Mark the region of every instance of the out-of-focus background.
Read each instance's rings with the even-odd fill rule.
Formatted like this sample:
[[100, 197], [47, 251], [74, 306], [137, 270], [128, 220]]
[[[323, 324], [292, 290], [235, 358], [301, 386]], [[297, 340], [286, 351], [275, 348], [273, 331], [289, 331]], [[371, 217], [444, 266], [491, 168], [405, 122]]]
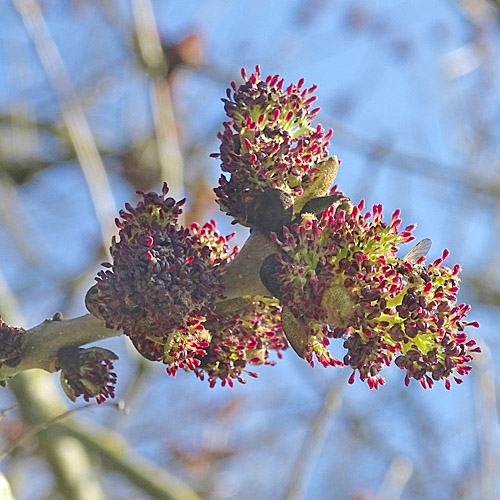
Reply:
[[[446, 264], [464, 266], [460, 300], [474, 305], [469, 319], [481, 322], [481, 329], [469, 332], [483, 347], [471, 375], [447, 392], [440, 384], [427, 391], [414, 381], [407, 389], [396, 366], [385, 370], [386, 385], [375, 392], [359, 381], [349, 387], [347, 370], [309, 366], [289, 350], [275, 367], [264, 367], [245, 385], [212, 389], [188, 373], [169, 378], [162, 365], [145, 364], [122, 337], [101, 343], [119, 353], [117, 400], [125, 400], [125, 411], [105, 405], [79, 411], [56, 423], [53, 417], [78, 406], [65, 401], [54, 374], [18, 377], [0, 395], [0, 445], [3, 450], [43, 421], [52, 424], [0, 459], [0, 469], [10, 481], [17, 500], [184, 499], [223, 499], [490, 500], [500, 499], [496, 356], [499, 352], [500, 262], [499, 246], [500, 170], [500, 2], [492, 0], [282, 0], [270, 1], [202, 0], [5, 0], [0, 5], [0, 312], [7, 323], [30, 328], [60, 310], [67, 318], [85, 314], [84, 296], [104, 260], [118, 209], [136, 199], [135, 190], [159, 190], [166, 180], [176, 198], [187, 197], [186, 221], [214, 219], [226, 235], [235, 229], [217, 207], [212, 190], [220, 175], [217, 162], [208, 155], [219, 150], [216, 135], [225, 119], [221, 100], [231, 80], [240, 81], [241, 66], [251, 72], [258, 63], [264, 75], [280, 73], [288, 82], [318, 83], [319, 123], [335, 130], [330, 151], [343, 161], [336, 181], [353, 202], [382, 203], [387, 217], [401, 207], [404, 224], [418, 223], [417, 238], [430, 237], [434, 242], [428, 258], [437, 259], [445, 247], [452, 253]], [[237, 229], [236, 243], [243, 244], [247, 232]]]

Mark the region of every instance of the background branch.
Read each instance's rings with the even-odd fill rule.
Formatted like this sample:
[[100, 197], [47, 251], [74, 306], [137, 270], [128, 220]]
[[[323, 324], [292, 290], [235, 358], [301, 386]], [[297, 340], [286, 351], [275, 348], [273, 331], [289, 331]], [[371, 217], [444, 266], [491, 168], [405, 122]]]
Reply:
[[43, 67], [58, 99], [62, 110], [62, 116], [66, 126], [88, 185], [97, 218], [100, 224], [103, 244], [107, 250], [111, 237], [116, 231], [113, 223], [116, 210], [112, 193], [104, 166], [85, 115], [77, 99], [69, 76], [56, 44], [44, 20], [39, 4], [34, 0], [12, 0], [22, 18], [28, 32], [33, 41]]

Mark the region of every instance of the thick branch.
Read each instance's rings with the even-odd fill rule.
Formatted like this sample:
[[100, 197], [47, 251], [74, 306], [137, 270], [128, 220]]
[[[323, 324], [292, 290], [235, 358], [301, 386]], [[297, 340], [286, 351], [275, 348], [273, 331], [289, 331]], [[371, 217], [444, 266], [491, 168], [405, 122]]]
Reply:
[[149, 495], [152, 499], [173, 500], [202, 500], [195, 490], [179, 480], [164, 468], [159, 468], [154, 464], [137, 455], [118, 434], [111, 432], [107, 429], [100, 430], [95, 426], [91, 432], [85, 431], [70, 420], [57, 425], [62, 432], [75, 438], [85, 446], [88, 450], [93, 452], [102, 460], [103, 466], [112, 471], [116, 471], [123, 474], [129, 482]]
[[[74, 459], [68, 459], [68, 453], [74, 452], [74, 448], [64, 450], [65, 439], [73, 438], [91, 455], [99, 458], [108, 470], [120, 472], [130, 483], [143, 491], [153, 499], [172, 500], [201, 500], [200, 496], [191, 488], [165, 469], [160, 469], [145, 459], [136, 455], [119, 435], [107, 429], [101, 428], [94, 423], [88, 431], [70, 419], [55, 423], [54, 419], [63, 413], [65, 408], [58, 393], [52, 390], [54, 380], [41, 372], [32, 372], [15, 378], [9, 385], [15, 392], [23, 418], [30, 424], [37, 426], [43, 424], [47, 428], [40, 432], [41, 451], [53, 453], [52, 449], [56, 447], [56, 452], [66, 457], [66, 472], [72, 466], [75, 484], [83, 489], [85, 485], [82, 481], [87, 483], [87, 495], [82, 497], [91, 500], [99, 498], [94, 492], [89, 493], [88, 489], [94, 489], [99, 478], [92, 476], [85, 476], [79, 461], [75, 466]], [[81, 496], [70, 498], [82, 498]]]
[[55, 366], [58, 352], [61, 348], [71, 346], [81, 346], [93, 342], [120, 335], [120, 331], [106, 328], [103, 322], [89, 314], [77, 318], [59, 321], [53, 320], [47, 320], [26, 332], [26, 342], [21, 362], [16, 367], [10, 367], [4, 364], [0, 369], [0, 380], [8, 378], [22, 371], [37, 368], [52, 372], [56, 371]]

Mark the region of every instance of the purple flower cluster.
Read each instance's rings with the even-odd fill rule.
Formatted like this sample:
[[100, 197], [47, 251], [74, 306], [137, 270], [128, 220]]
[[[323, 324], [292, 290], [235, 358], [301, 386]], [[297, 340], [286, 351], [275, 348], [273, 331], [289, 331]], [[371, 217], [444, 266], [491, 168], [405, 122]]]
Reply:
[[121, 329], [129, 336], [137, 350], [147, 359], [164, 362], [172, 374], [178, 367], [195, 369], [198, 363], [197, 357], [208, 345], [209, 336], [203, 325], [206, 316], [212, 313], [217, 299], [222, 299], [224, 291], [221, 279], [224, 264], [233, 255], [227, 243], [228, 238], [218, 234], [212, 221], [201, 228], [197, 224], [185, 229], [177, 224], [183, 201], [176, 203], [174, 199], [167, 197], [168, 189], [165, 183], [161, 196], [154, 193], [140, 193], [143, 198], [135, 208], [127, 204], [116, 223], [120, 229], [119, 240], [114, 240], [111, 249], [113, 264], [104, 264], [108, 269], [99, 273], [97, 279], [97, 291], [92, 304], [109, 328]]
[[178, 370], [192, 371], [202, 380], [206, 374], [211, 387], [220, 379], [223, 385], [233, 385], [233, 378], [244, 383], [243, 374], [257, 375], [247, 370], [247, 365], [275, 364], [269, 360], [269, 351], [287, 348], [287, 342], [280, 328], [280, 309], [275, 299], [251, 301], [234, 313], [222, 314], [216, 310], [216, 304], [224, 298], [222, 279], [226, 264], [236, 255], [237, 247], [231, 250], [227, 241], [234, 235], [225, 237], [216, 230], [215, 221], [201, 225], [194, 223], [187, 229], [177, 225], [181, 204], [166, 196], [169, 188], [165, 185], [161, 196], [151, 193], [141, 193], [143, 198], [135, 208], [127, 205], [127, 211], [120, 211], [121, 219], [116, 222], [120, 230], [118, 241], [114, 240], [111, 249], [113, 264], [104, 264], [108, 269], [99, 273], [95, 293], [90, 297], [89, 309], [105, 320], [107, 327], [124, 330], [140, 353], [149, 360], [163, 362], [169, 375], [175, 375]]
[[301, 196], [305, 190], [317, 180], [321, 169], [318, 165], [325, 160], [332, 131], [325, 132], [321, 126], [310, 127], [320, 108], [310, 109], [316, 98], [313, 94], [317, 87], [303, 88], [304, 80], [285, 86], [284, 80], [277, 75], [261, 80], [259, 66], [249, 78], [242, 69], [245, 82], [238, 87], [233, 81], [223, 102], [230, 121], [224, 122], [224, 131], [218, 135], [221, 141], [220, 153], [212, 155], [221, 159], [221, 169], [230, 176], [222, 175], [215, 191], [220, 208], [234, 218], [234, 223], [252, 225], [254, 200], [267, 189], [278, 188], [293, 197]]
[[335, 212], [333, 207], [325, 211], [320, 219], [306, 214], [290, 229], [284, 228], [282, 238], [272, 235], [279, 248], [275, 277], [279, 286], [282, 306], [287, 308], [304, 327], [306, 351], [305, 358], [313, 365], [313, 354], [324, 366], [343, 364], [332, 357], [327, 348], [330, 338], [343, 338], [347, 352], [342, 363], [353, 368], [352, 383], [356, 372], [374, 389], [385, 382], [379, 372], [394, 360], [398, 367], [406, 370], [406, 384], [412, 378], [419, 380], [424, 387], [432, 387], [434, 381], [443, 379], [448, 389], [450, 378], [460, 383], [459, 376], [468, 373], [473, 352], [480, 351], [473, 340], [468, 340], [464, 331], [465, 326], [478, 326], [475, 322], [469, 323], [464, 320], [471, 306], [457, 303], [459, 265], [451, 269], [441, 265], [448, 252], [425, 268], [422, 257], [418, 263], [404, 262], [396, 256], [398, 246], [413, 240], [413, 225], [400, 232], [400, 214], [397, 210], [389, 223], [382, 221], [382, 205], [375, 205], [372, 212], [363, 213], [363, 201], [349, 213], [343, 211]]

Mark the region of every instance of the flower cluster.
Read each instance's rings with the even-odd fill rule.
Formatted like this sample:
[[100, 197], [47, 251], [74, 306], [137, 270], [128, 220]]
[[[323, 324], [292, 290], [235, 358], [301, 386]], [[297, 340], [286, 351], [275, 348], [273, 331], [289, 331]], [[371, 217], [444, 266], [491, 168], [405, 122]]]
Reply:
[[3, 322], [0, 315], [0, 367], [4, 364], [13, 367], [19, 364], [22, 356], [25, 337], [25, 330], [21, 328], [12, 327]]
[[199, 363], [197, 356], [202, 355], [209, 342], [209, 335], [203, 325], [205, 318], [213, 312], [217, 300], [223, 298], [224, 290], [221, 279], [224, 265], [234, 254], [227, 243], [228, 239], [217, 232], [213, 221], [201, 227], [195, 224], [185, 228], [177, 224], [183, 201], [176, 203], [174, 199], [167, 197], [168, 189], [165, 183], [161, 196], [154, 193], [140, 193], [143, 198], [135, 208], [127, 204], [116, 223], [120, 229], [118, 241], [114, 239], [111, 249], [113, 264], [104, 264], [108, 269], [99, 273], [91, 310], [97, 311], [110, 328], [122, 329], [131, 339], [138, 352], [148, 359], [165, 363], [172, 374], [178, 367], [194, 369]]
[[[380, 371], [393, 362], [406, 372], [406, 385], [413, 377], [426, 388], [443, 379], [446, 388], [469, 372], [473, 353], [480, 350], [463, 330], [478, 323], [465, 321], [470, 306], [457, 303], [460, 266], [449, 268], [442, 265], [448, 253], [425, 267], [423, 253], [414, 252], [402, 259], [397, 257], [398, 246], [413, 241], [413, 225], [401, 230], [400, 212], [396, 211], [389, 222], [383, 221], [381, 205], [374, 205], [372, 212], [365, 212], [363, 202], [355, 206], [336, 188], [331, 189], [340, 162], [335, 157], [327, 158], [331, 132], [311, 125], [320, 108], [313, 108], [315, 86], [305, 88], [303, 80], [287, 86], [278, 75], [261, 79], [259, 67], [249, 77], [242, 69], [243, 85], [232, 83], [223, 102], [229, 121], [224, 123], [219, 154], [223, 173], [215, 190], [219, 207], [238, 223], [251, 228], [252, 234], [239, 255], [227, 245], [230, 237], [221, 236], [212, 221], [204, 225], [180, 226], [179, 221], [182, 203], [167, 197], [168, 187], [164, 185], [161, 195], [140, 192], [142, 199], [135, 208], [127, 204], [116, 223], [120, 231], [111, 248], [112, 261], [98, 274], [97, 283], [87, 294], [88, 309], [111, 328], [122, 329], [145, 358], [164, 363], [170, 376], [183, 369], [215, 386], [218, 380], [231, 387], [235, 380], [245, 383], [244, 376], [256, 376], [251, 367], [274, 364], [269, 353], [291, 347], [313, 366], [316, 360], [323, 364], [352, 367], [351, 384], [357, 375], [373, 389], [384, 383]], [[346, 353], [342, 360], [335, 359], [328, 349], [331, 339], [342, 339]], [[71, 381], [66, 367], [63, 378], [69, 394], [83, 394], [82, 387]], [[95, 360], [103, 369], [109, 366], [101, 359]], [[95, 379], [87, 384], [92, 388], [98, 385]]]
[[215, 191], [221, 209], [233, 217], [236, 224], [253, 225], [253, 205], [257, 196], [267, 189], [274, 188], [279, 189], [293, 197], [300, 197], [321, 175], [321, 163], [327, 158], [327, 148], [333, 131], [325, 132], [321, 126], [310, 127], [320, 108], [310, 109], [316, 98], [313, 94], [317, 85], [305, 88], [303, 78], [296, 85], [292, 84], [285, 87], [284, 80], [277, 75], [261, 80], [259, 66], [249, 78], [242, 69], [245, 82], [238, 87], [233, 81], [227, 92], [227, 99], [223, 99], [225, 110], [230, 120], [224, 123], [224, 131], [218, 135], [221, 141], [220, 153], [212, 155], [221, 159], [221, 169], [229, 175], [229, 179], [223, 174]]
[[113, 371], [113, 361], [119, 359], [112, 351], [97, 347], [93, 347], [85, 349], [74, 347], [67, 347], [59, 350], [56, 369], [61, 370], [60, 375], [61, 385], [66, 395], [71, 401], [75, 402], [78, 397], [83, 396], [84, 400], [88, 402], [91, 398], [95, 398], [98, 404], [102, 403], [108, 398], [114, 398], [114, 388], [116, 381], [116, 375]]
[[216, 315], [207, 325], [211, 334], [211, 342], [207, 349], [207, 355], [201, 358], [201, 364], [196, 373], [200, 379], [204, 379], [207, 373], [209, 385], [212, 387], [216, 385], [217, 379], [221, 380], [223, 385], [233, 386], [233, 378], [244, 384], [243, 373], [253, 377], [257, 377], [256, 373], [248, 371], [248, 366], [267, 365], [274, 365], [275, 361], [269, 359], [270, 350], [276, 350], [278, 357], [282, 357], [279, 350], [287, 348], [288, 344], [280, 327], [280, 308], [275, 299], [266, 299], [262, 300], [252, 301], [236, 313], [228, 315]]
[[399, 260], [396, 255], [398, 246], [414, 239], [412, 233], [414, 226], [410, 226], [399, 232], [400, 214], [397, 210], [389, 223], [382, 221], [382, 205], [375, 205], [372, 212], [363, 213], [363, 201], [349, 212], [327, 209], [318, 220], [315, 216], [304, 214], [299, 222], [284, 230], [281, 238], [272, 235], [280, 250], [275, 255], [276, 262], [274, 276], [278, 284], [281, 304], [293, 315], [295, 323], [303, 326], [305, 351], [303, 356], [313, 365], [313, 355], [324, 365], [343, 364], [331, 356], [327, 348], [330, 338], [344, 338], [344, 347], [348, 350], [342, 362], [353, 369], [352, 382], [356, 373], [372, 387], [385, 383], [379, 371], [394, 360], [398, 367], [406, 370], [406, 384], [412, 378], [419, 380], [424, 387], [432, 387], [434, 381], [443, 379], [448, 389], [450, 377], [460, 383], [458, 376], [468, 373], [473, 352], [480, 351], [473, 340], [468, 341], [463, 330], [466, 325], [477, 326], [477, 323], [467, 323], [464, 319], [470, 307], [457, 304], [459, 266], [450, 269], [441, 265], [447, 254], [425, 268], [422, 257], [417, 263]]

